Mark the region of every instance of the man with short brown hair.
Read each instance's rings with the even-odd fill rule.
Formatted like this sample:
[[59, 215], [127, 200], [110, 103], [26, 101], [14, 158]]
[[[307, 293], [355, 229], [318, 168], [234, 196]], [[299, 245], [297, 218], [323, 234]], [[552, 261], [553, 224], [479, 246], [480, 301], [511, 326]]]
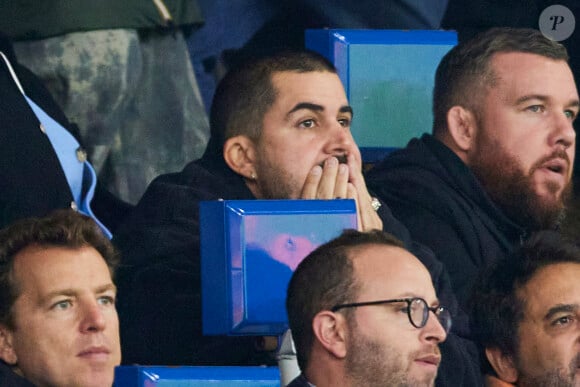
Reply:
[[481, 268], [505, 255], [532, 231], [548, 228], [555, 229], [564, 216], [566, 200], [570, 193], [576, 134], [572, 125], [579, 111], [579, 98], [565, 47], [532, 29], [494, 28], [456, 46], [441, 60], [435, 77], [433, 134], [411, 140], [405, 149], [392, 153], [367, 175], [368, 186], [387, 203], [396, 217], [406, 225], [414, 238], [432, 249], [448, 271], [457, 297], [464, 304], [473, 282]]
[[116, 290], [112, 277], [117, 263], [117, 255], [109, 240], [92, 220], [71, 210], [60, 210], [44, 218], [31, 218], [22, 220], [0, 231], [0, 385], [73, 386], [109, 387], [113, 384], [115, 366], [121, 361], [118, 318], [115, 306]]

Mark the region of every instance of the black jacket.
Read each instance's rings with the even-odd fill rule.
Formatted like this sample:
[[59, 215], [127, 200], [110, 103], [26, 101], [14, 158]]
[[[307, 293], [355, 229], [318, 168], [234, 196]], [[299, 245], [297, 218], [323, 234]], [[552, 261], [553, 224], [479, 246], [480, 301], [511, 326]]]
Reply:
[[[201, 332], [199, 209], [199, 201], [221, 199], [236, 200], [254, 198], [241, 177], [229, 169], [219, 155], [211, 156], [206, 153], [203, 158], [187, 165], [182, 172], [160, 176], [152, 182], [131, 216], [116, 234], [113, 241], [122, 251], [122, 264], [116, 281], [119, 288], [119, 309], [124, 363], [165, 364], [202, 364], [223, 365], [273, 363], [273, 359], [253, 350], [253, 339], [214, 336], [202, 337]], [[457, 306], [446, 275], [441, 264], [429, 250], [412, 242], [405, 227], [395, 219], [386, 205], [379, 210], [386, 230], [402, 240], [426, 265], [433, 277], [436, 289], [441, 300], [456, 312]], [[460, 381], [469, 380], [472, 385], [478, 385], [479, 377], [476, 352], [472, 344], [452, 334], [442, 351], [449, 352], [447, 372], [442, 371], [442, 378], [452, 381], [449, 386], [461, 385]], [[456, 329], [466, 336], [466, 318], [457, 317]]]
[[310, 385], [308, 381], [304, 375], [302, 374], [300, 374], [300, 375], [293, 379], [287, 386], [288, 387], [310, 387]]
[[5, 387], [34, 387], [35, 385], [31, 383], [27, 380], [13, 372], [11, 368], [4, 362], [0, 359], [0, 386]]
[[[4, 61], [0, 59], [0, 228], [18, 219], [31, 216], [42, 216], [57, 208], [70, 208], [73, 198], [65, 176], [58, 159], [48, 138], [39, 128], [40, 123], [26, 101], [12, 78]], [[0, 35], [0, 49], [11, 63], [27, 95], [52, 117], [68, 129], [73, 128], [55, 102], [41, 83], [29, 70], [17, 64], [10, 42]]]
[[116, 281], [119, 290], [118, 308], [120, 318], [124, 365], [134, 363], [168, 365], [191, 364], [222, 365], [274, 364], [274, 360], [267, 355], [254, 351], [254, 338], [242, 337], [201, 336], [200, 240], [199, 231], [199, 201], [220, 199], [253, 199], [252, 195], [238, 176], [223, 165], [215, 166], [205, 160], [189, 163], [182, 172], [159, 176], [150, 185], [131, 215], [114, 236], [113, 242], [120, 250], [122, 258]]
[[465, 303], [478, 272], [486, 265], [504, 256], [525, 237], [526, 231], [507, 218], [491, 200], [470, 170], [451, 150], [430, 135], [425, 134], [421, 139], [413, 139], [405, 148], [390, 155], [370, 171], [367, 177], [367, 183], [391, 208], [395, 216], [405, 224], [414, 238], [432, 249], [448, 271], [456, 295], [461, 304]]

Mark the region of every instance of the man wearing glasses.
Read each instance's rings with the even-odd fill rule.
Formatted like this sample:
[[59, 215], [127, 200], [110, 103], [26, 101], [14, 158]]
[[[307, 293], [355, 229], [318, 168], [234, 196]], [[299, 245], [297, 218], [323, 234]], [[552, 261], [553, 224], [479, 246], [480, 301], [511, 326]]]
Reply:
[[303, 373], [288, 386], [381, 386], [390, 385], [433, 386], [441, 359], [439, 344], [444, 341], [451, 326], [451, 318], [448, 310], [439, 304], [429, 273], [419, 260], [402, 247], [402, 243], [392, 236], [381, 231], [361, 232], [349, 230], [333, 241], [321, 246], [304, 259], [295, 271], [288, 288], [287, 307], [290, 327], [296, 345], [298, 362]]
[[574, 244], [563, 241], [557, 233], [544, 231], [533, 236], [506, 259], [500, 261], [485, 272], [477, 285], [471, 302], [473, 333], [480, 345], [485, 360], [486, 386], [495, 387], [520, 386], [548, 386], [569, 387], [580, 386], [580, 249]]

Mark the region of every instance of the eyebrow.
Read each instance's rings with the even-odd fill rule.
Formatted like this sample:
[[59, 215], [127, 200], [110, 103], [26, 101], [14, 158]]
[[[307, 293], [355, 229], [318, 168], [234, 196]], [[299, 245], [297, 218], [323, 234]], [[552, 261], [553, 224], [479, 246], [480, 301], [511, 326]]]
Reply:
[[441, 306], [440, 300], [437, 297], [433, 302], [429, 302], [426, 297], [418, 296], [417, 294], [409, 292], [402, 294], [401, 297], [397, 297], [401, 299], [406, 298], [422, 298], [426, 301], [429, 306], [434, 307], [432, 306], [438, 307], [436, 306]]
[[549, 309], [544, 318], [544, 320], [549, 320], [555, 316], [556, 315], [563, 312], [577, 312], [580, 308], [579, 304], [559, 304]]
[[[316, 104], [307, 102], [303, 102], [296, 104], [287, 114], [287, 116], [297, 111], [305, 109], [306, 110], [310, 110], [320, 112], [320, 111], [324, 111], [324, 107], [321, 105]], [[339, 107], [339, 112], [342, 113], [349, 113], [353, 116], [353, 110], [351, 106], [346, 105]]]
[[548, 97], [544, 95], [534, 94], [530, 95], [525, 95], [521, 97], [516, 100], [516, 104], [519, 104], [524, 103], [528, 101], [533, 100], [547, 101], [548, 99]]
[[[526, 102], [532, 100], [538, 100], [544, 102], [548, 101], [550, 99], [548, 96], [537, 94], [534, 94], [530, 95], [526, 95], [521, 97], [516, 100], [516, 104], [518, 105]], [[566, 106], [569, 107], [579, 107], [580, 105], [580, 101], [576, 99], [569, 101]]]
[[[62, 296], [66, 296], [70, 297], [74, 296], [78, 294], [78, 290], [70, 288], [65, 289], [60, 289], [49, 293], [44, 297], [43, 297], [42, 301], [45, 302], [55, 297]], [[104, 285], [99, 286], [93, 289], [93, 292], [97, 294], [101, 294], [108, 291], [116, 291], [117, 289], [113, 283], [109, 283]]]

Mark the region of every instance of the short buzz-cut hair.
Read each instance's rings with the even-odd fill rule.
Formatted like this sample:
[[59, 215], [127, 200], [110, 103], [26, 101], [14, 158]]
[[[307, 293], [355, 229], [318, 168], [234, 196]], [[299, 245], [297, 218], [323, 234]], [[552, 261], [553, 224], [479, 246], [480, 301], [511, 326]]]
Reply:
[[74, 249], [86, 247], [93, 247], [102, 256], [108, 267], [112, 278], [118, 262], [118, 253], [110, 241], [103, 233], [97, 224], [89, 217], [82, 215], [71, 209], [55, 211], [43, 218], [29, 218], [20, 220], [0, 230], [0, 323], [11, 329], [15, 329], [12, 313], [12, 308], [21, 291], [15, 280], [13, 271], [15, 258], [22, 251], [31, 246], [42, 248], [60, 247]]
[[329, 310], [336, 305], [355, 301], [361, 285], [355, 278], [352, 260], [354, 251], [359, 248], [371, 245], [383, 245], [404, 248], [402, 242], [390, 234], [377, 230], [366, 232], [361, 232], [354, 230], [346, 230], [338, 237], [320, 246], [308, 255], [299, 265], [293, 275], [288, 286], [286, 305], [290, 327], [296, 348], [298, 363], [302, 371], [305, 371], [310, 360], [310, 354], [314, 341], [314, 333], [312, 329], [312, 322], [316, 314], [324, 310]]
[[262, 129], [262, 124], [264, 116], [276, 100], [277, 91], [272, 82], [273, 74], [281, 72], [293, 72], [297, 73], [318, 72], [327, 72], [336, 73], [336, 69], [332, 63], [324, 57], [316, 52], [305, 50], [287, 50], [255, 58], [249, 59], [229, 71], [217, 86], [210, 110], [210, 117], [211, 139], [206, 151], [214, 156], [221, 155], [222, 149], [226, 140], [237, 135], [245, 135], [254, 140], [259, 139]]
[[539, 271], [548, 266], [563, 263], [573, 263], [580, 264], [580, 248], [575, 244], [566, 240], [558, 233], [554, 231], [541, 231], [533, 235], [507, 257], [497, 262], [482, 272], [478, 279], [469, 302], [470, 321], [473, 335], [480, 349], [483, 370], [488, 373], [494, 374], [494, 370], [486, 359], [485, 348], [496, 348], [505, 354], [517, 359], [517, 350], [520, 340], [526, 339], [518, 337], [518, 328], [524, 317], [526, 302], [518, 293]]
[[565, 46], [546, 37], [537, 29], [497, 27], [485, 31], [451, 49], [442, 59], [436, 71], [433, 95], [433, 133], [436, 137], [442, 135], [447, 129], [446, 117], [449, 110], [454, 106], [462, 106], [477, 114], [479, 103], [489, 87], [493, 87], [497, 79], [490, 62], [495, 54], [516, 52], [535, 54], [555, 60], [568, 61], [569, 58]]

